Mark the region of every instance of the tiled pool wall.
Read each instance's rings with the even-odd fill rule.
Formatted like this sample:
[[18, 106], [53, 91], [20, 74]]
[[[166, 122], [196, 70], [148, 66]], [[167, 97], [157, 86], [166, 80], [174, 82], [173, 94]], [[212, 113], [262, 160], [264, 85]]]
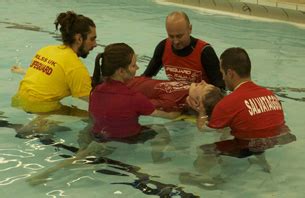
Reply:
[[250, 16], [266, 18], [284, 21], [301, 24], [305, 24], [305, 8], [303, 4], [298, 5], [298, 4], [287, 4], [269, 3], [264, 3], [257, 1], [249, 1], [251, 2], [228, 0], [165, 0], [165, 2], [168, 2], [180, 4], [214, 10]]

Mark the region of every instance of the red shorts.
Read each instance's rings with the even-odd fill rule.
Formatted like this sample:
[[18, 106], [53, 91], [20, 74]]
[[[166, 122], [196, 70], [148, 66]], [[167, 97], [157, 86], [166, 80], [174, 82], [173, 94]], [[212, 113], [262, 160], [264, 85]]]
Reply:
[[[237, 138], [214, 143], [214, 151], [218, 154], [222, 155], [226, 155], [240, 158], [247, 157], [252, 155], [259, 154], [263, 153], [266, 149], [268, 149], [272, 148], [277, 145], [282, 145], [287, 144], [296, 140], [296, 138], [293, 134], [289, 133], [286, 134], [274, 137], [266, 138], [260, 138], [248, 140], [237, 139]], [[206, 153], [205, 151], [211, 152], [211, 144], [207, 145], [204, 145], [200, 146], [200, 150], [201, 149]]]

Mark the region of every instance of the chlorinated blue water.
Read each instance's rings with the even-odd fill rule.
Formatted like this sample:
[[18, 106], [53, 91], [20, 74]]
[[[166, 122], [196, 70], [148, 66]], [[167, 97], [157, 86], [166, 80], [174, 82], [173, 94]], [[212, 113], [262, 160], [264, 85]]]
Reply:
[[[303, 197], [305, 158], [303, 153], [304, 137], [303, 115], [305, 110], [304, 97], [305, 30], [285, 23], [259, 21], [217, 14], [169, 5], [165, 6], [150, 0], [121, 0], [111, 1], [101, 0], [91, 1], [62, 0], [50, 1], [45, 0], [33, 1], [23, 0], [19, 1], [3, 0], [0, 4], [0, 35], [1, 40], [0, 67], [0, 120], [2, 124], [0, 131], [0, 189], [1, 197], [21, 196], [26, 197], [158, 197], [166, 196], [179, 197], [195, 196], [206, 197]], [[279, 96], [284, 107], [287, 124], [297, 137], [297, 141], [279, 148], [271, 149], [265, 155], [271, 167], [271, 173], [265, 173], [259, 165], [249, 163], [247, 159], [222, 158], [222, 167], [217, 167], [223, 182], [217, 189], [199, 188], [196, 184], [185, 184], [179, 180], [179, 175], [184, 172], [196, 173], [192, 163], [196, 158], [196, 146], [220, 140], [220, 135], [211, 129], [200, 133], [192, 122], [166, 120], [149, 117], [141, 118], [141, 124], [163, 124], [169, 133], [163, 135], [171, 140], [162, 148], [153, 148], [153, 140], [149, 140], [142, 144], [109, 143], [108, 148], [113, 153], [95, 160], [95, 164], [82, 162], [58, 171], [51, 175], [49, 181], [37, 186], [30, 185], [26, 180], [30, 176], [43, 171], [74, 155], [79, 146], [77, 140], [79, 132], [87, 124], [79, 118], [64, 116], [51, 116], [52, 120], [60, 122], [60, 126], [66, 127], [67, 131], [56, 131], [51, 141], [42, 141], [37, 138], [29, 139], [20, 139], [15, 137], [14, 125], [27, 123], [36, 117], [10, 106], [10, 98], [16, 93], [21, 76], [11, 73], [9, 69], [12, 64], [28, 65], [36, 51], [43, 46], [61, 42], [56, 40], [53, 23], [57, 14], [68, 10], [72, 10], [90, 17], [94, 20], [97, 26], [98, 45], [84, 61], [91, 73], [93, 69], [95, 55], [103, 50], [103, 46], [115, 42], [125, 42], [132, 46], [138, 54], [139, 74], [143, 72], [154, 50], [155, 45], [166, 36], [164, 21], [167, 14], [174, 10], [182, 10], [188, 13], [193, 25], [193, 36], [201, 38], [212, 44], [218, 55], [228, 47], [239, 46], [247, 50], [252, 60], [252, 77], [258, 84], [272, 88]], [[87, 109], [87, 103], [67, 97], [63, 103], [77, 105], [83, 109]], [[160, 150], [169, 161], [153, 162], [152, 153]], [[160, 73], [157, 78], [165, 78], [164, 74]]]

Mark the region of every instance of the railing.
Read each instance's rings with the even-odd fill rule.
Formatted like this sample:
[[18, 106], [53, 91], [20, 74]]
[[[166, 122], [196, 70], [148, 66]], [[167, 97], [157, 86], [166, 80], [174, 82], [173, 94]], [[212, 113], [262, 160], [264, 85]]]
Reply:
[[255, 4], [269, 6], [281, 8], [290, 9], [300, 11], [305, 11], [305, 1], [300, 0], [298, 1], [291, 2], [287, 2], [272, 0], [240, 0], [240, 2], [250, 3]]

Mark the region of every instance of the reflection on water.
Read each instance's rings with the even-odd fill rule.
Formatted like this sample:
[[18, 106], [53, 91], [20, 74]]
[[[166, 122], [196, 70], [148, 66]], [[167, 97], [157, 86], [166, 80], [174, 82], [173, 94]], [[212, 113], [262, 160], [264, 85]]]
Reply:
[[52, 191], [51, 191], [45, 194], [47, 195], [47, 196], [52, 198], [63, 197], [68, 196], [64, 194], [66, 192], [62, 190], [54, 190]]
[[5, 178], [5, 179], [0, 181], [0, 186], [10, 185], [11, 184], [18, 181], [18, 180], [22, 180], [30, 176], [30, 174], [22, 174], [24, 175], [12, 176], [14, 177]]
[[[22, 151], [24, 150], [12, 149], [0, 149], [0, 156], [4, 156], [5, 157], [0, 157], [0, 172], [2, 172], [1, 176], [0, 177], [0, 186], [5, 186], [26, 178], [30, 176], [30, 174], [26, 174], [22, 173], [19, 176], [15, 174], [19, 172], [15, 169], [22, 168], [26, 169], [37, 170], [41, 168], [42, 167], [38, 164], [24, 164], [22, 161], [23, 158], [31, 158], [35, 156], [33, 153]], [[12, 173], [8, 176], [4, 176], [8, 174], [6, 173]]]
[[295, 100], [293, 101], [305, 102], [305, 96], [304, 98], [305, 88], [301, 88], [285, 87], [265, 87], [273, 91], [277, 96], [288, 99]]
[[21, 150], [15, 149], [0, 149], [0, 157], [1, 155], [4, 156], [8, 156], [12, 157], [25, 158], [33, 157], [34, 155], [33, 153], [27, 152]]
[[[170, 197], [176, 195], [183, 197], [199, 197], [193, 194], [185, 192], [182, 188], [173, 184], [166, 184], [153, 180], [151, 175], [141, 172], [141, 168], [136, 166], [130, 165], [120, 161], [115, 160], [105, 157], [96, 157], [87, 157], [86, 159], [82, 164], [93, 164], [91, 165], [103, 164], [107, 165], [107, 169], [102, 169], [94, 170], [95, 173], [99, 173], [107, 175], [116, 176], [130, 177], [132, 175], [139, 178], [132, 182], [113, 182], [110, 184], [123, 184], [132, 186], [132, 187], [141, 191], [145, 194], [150, 195], [157, 195], [161, 197]], [[78, 148], [70, 146], [65, 145], [59, 142], [55, 143], [51, 140], [49, 140], [48, 145], [53, 147], [65, 149], [74, 153], [78, 151]], [[82, 179], [93, 179], [88, 176], [84, 176], [73, 180], [67, 183], [69, 185]], [[32, 185], [36, 185], [41, 182], [45, 182], [51, 179], [47, 178], [40, 181], [41, 177], [36, 181], [30, 180]], [[72, 164], [80, 164], [76, 162]], [[44, 144], [46, 142], [41, 142]]]

